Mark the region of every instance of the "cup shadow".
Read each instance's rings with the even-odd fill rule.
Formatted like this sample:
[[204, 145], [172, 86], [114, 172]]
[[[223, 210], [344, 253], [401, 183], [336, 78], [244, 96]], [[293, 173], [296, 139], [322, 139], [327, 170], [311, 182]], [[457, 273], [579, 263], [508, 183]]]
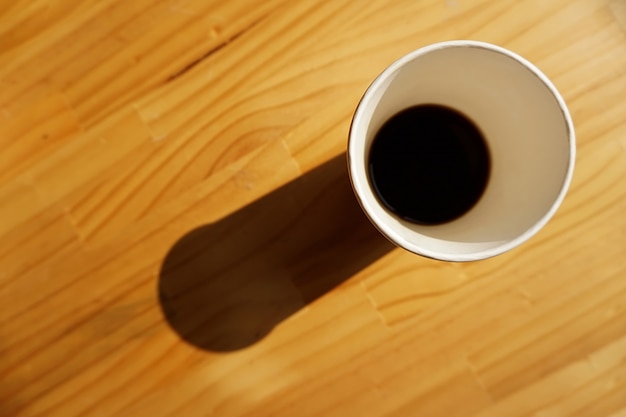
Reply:
[[180, 238], [167, 254], [161, 268], [158, 283], [159, 300], [164, 315], [171, 328], [185, 341], [201, 349], [217, 352], [233, 351], [250, 346], [269, 334], [275, 326], [308, 304], [327, 293], [394, 248], [367, 219], [356, 201], [350, 185], [345, 158], [342, 154], [219, 221], [196, 228]]

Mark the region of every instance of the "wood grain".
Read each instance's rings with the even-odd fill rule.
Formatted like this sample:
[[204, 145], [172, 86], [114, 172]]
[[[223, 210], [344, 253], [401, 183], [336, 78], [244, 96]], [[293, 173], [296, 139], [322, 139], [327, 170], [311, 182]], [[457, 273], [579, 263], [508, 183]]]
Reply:
[[[0, 416], [130, 415], [135, 416], [473, 416], [477, 417], [626, 416], [626, 102], [626, 8], [622, 0], [554, 0], [286, 1], [112, 0], [78, 3], [66, 0], [0, 1], [0, 361]], [[476, 39], [507, 46], [537, 64], [555, 82], [571, 110], [578, 138], [577, 164], [572, 187], [556, 216], [534, 239], [507, 254], [481, 262], [462, 264], [431, 261], [391, 247], [364, 218], [350, 191], [343, 161], [348, 128], [357, 102], [373, 78], [395, 58], [431, 42], [460, 38]]]

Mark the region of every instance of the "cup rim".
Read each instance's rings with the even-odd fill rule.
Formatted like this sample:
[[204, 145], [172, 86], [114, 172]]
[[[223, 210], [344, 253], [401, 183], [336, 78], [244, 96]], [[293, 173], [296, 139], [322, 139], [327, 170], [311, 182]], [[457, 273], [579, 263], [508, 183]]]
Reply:
[[[576, 141], [573, 123], [570, 113], [563, 98], [549, 78], [531, 62], [516, 53], [502, 47], [486, 42], [471, 40], [452, 40], [432, 44], [419, 48], [401, 57], [392, 63], [377, 76], [368, 87], [361, 98], [354, 113], [349, 131], [348, 144], [346, 155], [351, 184], [358, 202], [371, 223], [378, 229], [380, 233], [393, 243], [411, 252], [428, 258], [445, 261], [456, 261], [461, 262], [481, 260], [496, 256], [515, 248], [531, 238], [552, 218], [561, 204], [569, 188], [573, 176], [576, 154]], [[452, 254], [423, 247], [405, 238], [390, 225], [377, 219], [375, 214], [370, 211], [368, 205], [364, 200], [363, 187], [367, 187], [367, 178], [364, 185], [359, 178], [354, 178], [358, 163], [354, 153], [360, 144], [354, 139], [356, 127], [363, 123], [363, 113], [369, 102], [387, 79], [403, 66], [421, 56], [441, 49], [467, 47], [484, 49], [502, 54], [513, 59], [525, 67], [541, 81], [548, 89], [556, 101], [565, 121], [569, 148], [568, 161], [567, 167], [559, 193], [548, 211], [536, 222], [522, 233], [510, 240], [501, 243], [491, 248], [462, 254]]]

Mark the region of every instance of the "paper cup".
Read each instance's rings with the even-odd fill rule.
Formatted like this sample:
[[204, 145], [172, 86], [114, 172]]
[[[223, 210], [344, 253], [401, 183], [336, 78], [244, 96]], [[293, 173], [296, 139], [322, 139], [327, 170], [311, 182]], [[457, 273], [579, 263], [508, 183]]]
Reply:
[[[382, 234], [398, 246], [417, 254], [436, 259], [451, 261], [470, 261], [488, 258], [512, 249], [529, 239], [547, 223], [562, 202], [572, 177], [575, 159], [575, 134], [570, 114], [561, 96], [547, 77], [531, 63], [518, 55], [501, 47], [481, 42], [464, 40], [438, 43], [414, 51], [394, 62], [375, 79], [363, 96], [354, 115], [350, 131], [347, 154], [350, 176], [355, 194], [365, 213]], [[483, 195], [474, 207], [458, 219], [440, 225], [419, 225], [399, 218], [382, 205], [376, 195], [368, 174], [369, 151], [374, 137], [384, 122], [400, 111], [417, 104], [440, 104], [457, 110], [469, 117], [479, 128], [485, 137], [491, 155], [491, 174]]]

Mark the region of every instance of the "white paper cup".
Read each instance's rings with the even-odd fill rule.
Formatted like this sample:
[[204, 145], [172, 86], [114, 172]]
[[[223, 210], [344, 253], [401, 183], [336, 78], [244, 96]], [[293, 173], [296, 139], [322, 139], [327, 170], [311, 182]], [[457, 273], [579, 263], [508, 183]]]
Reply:
[[[353, 117], [347, 152], [350, 177], [357, 198], [369, 219], [390, 241], [407, 250], [431, 258], [450, 261], [474, 261], [498, 255], [523, 243], [540, 230], [554, 214], [564, 197], [572, 177], [575, 159], [575, 133], [569, 112], [562, 98], [549, 79], [532, 64], [518, 55], [503, 48], [482, 42], [461, 40], [433, 44], [410, 53], [392, 64], [377, 77], [364, 94]], [[439, 104], [458, 110], [470, 118], [484, 134], [491, 155], [491, 171], [487, 187], [477, 204], [464, 215], [448, 223], [437, 225], [420, 225], [401, 219], [381, 205], [370, 182], [367, 165], [371, 143], [382, 124], [399, 111], [418, 104]]]

